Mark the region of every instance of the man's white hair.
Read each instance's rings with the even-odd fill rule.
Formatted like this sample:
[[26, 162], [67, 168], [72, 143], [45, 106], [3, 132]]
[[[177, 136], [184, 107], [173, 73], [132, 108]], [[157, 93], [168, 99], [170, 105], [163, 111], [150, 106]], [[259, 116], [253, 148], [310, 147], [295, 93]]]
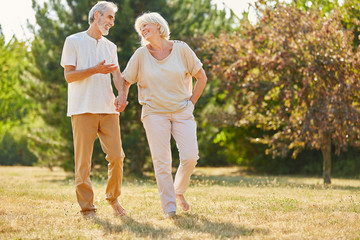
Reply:
[[138, 34], [141, 38], [141, 43], [143, 47], [149, 43], [141, 34], [141, 26], [144, 24], [151, 23], [160, 26], [160, 36], [165, 39], [169, 41], [170, 34], [170, 30], [167, 22], [159, 13], [155, 12], [147, 12], [149, 13], [145, 13], [137, 18], [135, 22], [135, 29]]
[[93, 23], [94, 19], [94, 17], [95, 11], [99, 11], [102, 15], [108, 8], [110, 8], [115, 12], [117, 12], [118, 8], [113, 2], [101, 1], [99, 1], [92, 7], [89, 13], [88, 20], [89, 24]]

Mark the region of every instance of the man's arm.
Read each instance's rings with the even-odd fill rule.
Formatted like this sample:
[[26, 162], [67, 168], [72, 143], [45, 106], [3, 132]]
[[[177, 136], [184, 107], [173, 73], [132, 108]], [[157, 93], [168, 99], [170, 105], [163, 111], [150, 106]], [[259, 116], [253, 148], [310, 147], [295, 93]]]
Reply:
[[129, 90], [131, 84], [125, 80], [119, 70], [118, 70], [113, 73], [114, 84], [118, 91], [118, 96], [115, 100], [116, 111], [120, 112], [124, 111], [128, 103], [127, 98]]
[[121, 69], [116, 69], [113, 73], [112, 71], [113, 78], [113, 80], [116, 90], [117, 88], [118, 94], [121, 90], [121, 86], [122, 76], [120, 70]]
[[202, 68], [193, 76], [195, 77], [197, 81], [194, 88], [193, 93], [190, 99], [194, 105], [195, 105], [198, 100], [200, 97], [205, 87], [207, 80], [207, 78], [205, 72], [203, 68]]
[[65, 65], [64, 70], [64, 75], [67, 82], [70, 83], [83, 80], [95, 74], [99, 73], [106, 74], [111, 73], [118, 69], [118, 68], [119, 67], [114, 64], [105, 64], [105, 60], [98, 64], [93, 67], [87, 68], [89, 69], [80, 70], [76, 70], [76, 67], [71, 65]]

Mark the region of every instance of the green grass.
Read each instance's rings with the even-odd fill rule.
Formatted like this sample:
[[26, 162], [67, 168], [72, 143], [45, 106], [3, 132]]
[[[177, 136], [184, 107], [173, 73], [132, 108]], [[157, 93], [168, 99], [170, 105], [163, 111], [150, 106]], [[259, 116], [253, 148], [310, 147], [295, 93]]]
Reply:
[[136, 179], [125, 176], [120, 201], [128, 212], [126, 217], [114, 217], [111, 208], [104, 199], [106, 181], [99, 177], [94, 178], [95, 203], [98, 208], [97, 217], [92, 219], [84, 219], [79, 213], [79, 209], [75, 196], [73, 176], [58, 169], [52, 172], [46, 168], [30, 167], [0, 167], [0, 239], [182, 239], [341, 239], [360, 239], [360, 180], [342, 179], [332, 179], [333, 185], [324, 187], [320, 178], [280, 176], [262, 176], [248, 175], [239, 168], [198, 168], [193, 176], [192, 183], [186, 195], [192, 209], [186, 213], [179, 210], [178, 215], [175, 219], [167, 219], [163, 216], [155, 181], [152, 176], [146, 179]]

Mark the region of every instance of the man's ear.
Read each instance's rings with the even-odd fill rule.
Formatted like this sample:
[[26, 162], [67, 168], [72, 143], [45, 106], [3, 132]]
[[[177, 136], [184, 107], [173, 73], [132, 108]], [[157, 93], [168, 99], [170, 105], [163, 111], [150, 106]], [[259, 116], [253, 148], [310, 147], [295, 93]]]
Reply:
[[101, 15], [100, 11], [96, 10], [94, 13], [94, 20], [98, 20], [99, 19]]

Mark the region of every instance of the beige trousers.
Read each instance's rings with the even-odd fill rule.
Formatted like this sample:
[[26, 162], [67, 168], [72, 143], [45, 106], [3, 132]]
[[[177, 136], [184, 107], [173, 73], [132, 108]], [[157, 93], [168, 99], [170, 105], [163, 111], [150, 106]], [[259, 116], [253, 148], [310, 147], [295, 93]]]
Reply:
[[[146, 133], [150, 149], [161, 202], [164, 213], [176, 211], [176, 198], [175, 194], [184, 194], [189, 185], [191, 175], [196, 165], [199, 158], [198, 153], [198, 148], [196, 132], [196, 123], [194, 119], [193, 112], [194, 108], [193, 104], [189, 101], [188, 105], [184, 110], [177, 113], [169, 114], [154, 114], [143, 117], [143, 123]], [[172, 172], [172, 162], [170, 141], [171, 135], [174, 137], [179, 153], [180, 159], [180, 163], [175, 176], [175, 181], [173, 181]]]
[[119, 116], [116, 114], [93, 114], [88, 113], [84, 114], [74, 115], [71, 117], [74, 141], [75, 163], [75, 176], [76, 194], [78, 202], [81, 208], [81, 212], [90, 211], [96, 211], [96, 208], [93, 203], [94, 195], [90, 179], [91, 162], [94, 142], [97, 136], [99, 137], [102, 149], [106, 155], [106, 159], [108, 162], [108, 181], [106, 191], [106, 199], [110, 204], [116, 201], [120, 195], [121, 189], [123, 170], [123, 160], [125, 156], [122, 147], [120, 133]]

